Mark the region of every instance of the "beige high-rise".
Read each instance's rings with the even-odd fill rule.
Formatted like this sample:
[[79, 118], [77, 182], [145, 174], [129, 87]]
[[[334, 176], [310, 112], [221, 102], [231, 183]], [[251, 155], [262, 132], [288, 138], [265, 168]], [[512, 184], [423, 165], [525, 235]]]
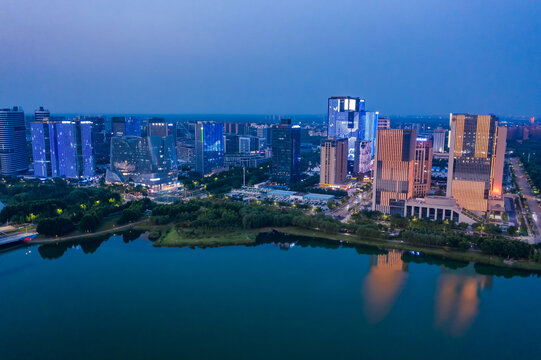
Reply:
[[320, 186], [325, 187], [331, 187], [337, 185], [341, 185], [345, 184], [347, 177], [347, 163], [348, 141], [347, 139], [333, 139], [329, 138], [322, 141], [321, 148]]
[[469, 210], [483, 213], [487, 211], [489, 199], [501, 199], [503, 192], [502, 188], [504, 161], [506, 146], [506, 127], [498, 125], [498, 120], [495, 115], [450, 114], [450, 121], [451, 130], [447, 190], [447, 195], [456, 199], [459, 205]]
[[416, 142], [414, 169], [414, 174], [413, 197], [424, 197], [430, 193], [431, 177], [433, 150], [432, 142], [430, 139], [418, 138]]
[[413, 196], [414, 173], [414, 167], [416, 140], [416, 131], [412, 129], [381, 129], [377, 131], [376, 142], [375, 168], [373, 190], [372, 209], [388, 214], [398, 214], [402, 215], [404, 212], [405, 201], [409, 199]]

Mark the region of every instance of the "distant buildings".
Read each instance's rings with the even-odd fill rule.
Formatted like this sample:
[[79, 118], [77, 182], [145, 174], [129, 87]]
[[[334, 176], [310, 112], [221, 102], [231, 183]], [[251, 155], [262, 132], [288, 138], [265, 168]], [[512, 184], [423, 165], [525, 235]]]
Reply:
[[321, 156], [320, 187], [335, 187], [344, 185], [346, 183], [347, 175], [347, 149], [348, 143], [347, 139], [327, 139], [322, 141], [321, 146]]
[[21, 107], [16, 106], [12, 108], [0, 109], [0, 175], [13, 175], [25, 173], [28, 169], [29, 160], [27, 154], [24, 112]]
[[300, 144], [301, 140], [300, 127], [291, 125], [291, 119], [282, 119], [281, 124], [272, 126], [272, 175], [275, 181], [288, 184], [292, 184], [299, 180], [300, 176]]
[[31, 123], [32, 150], [34, 161], [34, 175], [41, 177], [89, 178], [95, 175], [94, 171], [95, 163], [94, 161], [92, 131], [92, 122], [88, 121], [75, 120], [69, 121], [62, 117], [48, 117]]
[[224, 167], [224, 127], [222, 123], [208, 122], [197, 122], [195, 129], [195, 171], [201, 174], [206, 175], [211, 173], [216, 170]]
[[377, 132], [376, 147], [375, 167], [373, 188], [372, 209], [387, 214], [404, 214], [405, 202], [413, 196], [414, 170], [416, 139], [416, 131], [411, 129], [384, 129]]
[[432, 142], [430, 139], [422, 138], [417, 138], [415, 150], [414, 175], [413, 197], [422, 197], [427, 196], [430, 192], [432, 163], [433, 151]]
[[498, 125], [498, 120], [495, 115], [450, 114], [451, 131], [450, 140], [449, 163], [447, 186], [447, 195], [456, 199], [459, 205], [469, 210], [483, 213], [488, 210], [490, 200], [501, 200], [502, 194], [503, 169], [506, 143], [506, 128]]

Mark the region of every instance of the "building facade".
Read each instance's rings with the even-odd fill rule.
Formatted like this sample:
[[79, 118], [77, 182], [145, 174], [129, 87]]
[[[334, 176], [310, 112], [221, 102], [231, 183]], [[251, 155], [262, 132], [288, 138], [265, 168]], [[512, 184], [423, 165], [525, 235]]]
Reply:
[[439, 127], [434, 130], [433, 135], [433, 151], [436, 153], [444, 153], [446, 150], [446, 141], [447, 133], [448, 131]]
[[417, 138], [415, 151], [414, 176], [413, 197], [424, 197], [430, 193], [431, 181], [433, 151], [432, 142], [430, 139], [422, 138]]
[[354, 167], [355, 171], [358, 175], [369, 174], [371, 170], [372, 150], [373, 146], [371, 141], [363, 140], [358, 140], [356, 146], [356, 152], [357, 152], [355, 160], [355, 165]]
[[292, 184], [299, 180], [300, 176], [300, 147], [301, 137], [300, 126], [291, 125], [291, 119], [282, 119], [281, 124], [272, 126], [272, 174], [275, 181], [288, 184]]
[[489, 209], [489, 200], [497, 200], [502, 198], [503, 167], [506, 143], [506, 128], [498, 125], [498, 120], [495, 115], [450, 114], [450, 121], [451, 129], [447, 189], [447, 196], [455, 198], [459, 205], [471, 211], [484, 213]]
[[377, 129], [390, 129], [390, 119], [385, 117], [378, 117], [378, 124]]
[[25, 121], [24, 112], [21, 107], [16, 106], [12, 108], [0, 109], [0, 175], [13, 175], [25, 173], [28, 169], [29, 161], [27, 152], [25, 128]]
[[208, 122], [197, 122], [195, 129], [195, 171], [201, 174], [206, 175], [211, 173], [216, 170], [224, 167], [224, 127], [222, 123]]
[[387, 214], [403, 214], [405, 202], [413, 196], [414, 170], [415, 151], [416, 141], [416, 131], [411, 129], [385, 129], [377, 131], [374, 180], [372, 204], [372, 209]]
[[321, 149], [320, 187], [333, 187], [346, 184], [347, 176], [347, 149], [348, 143], [347, 139], [324, 139], [321, 144]]

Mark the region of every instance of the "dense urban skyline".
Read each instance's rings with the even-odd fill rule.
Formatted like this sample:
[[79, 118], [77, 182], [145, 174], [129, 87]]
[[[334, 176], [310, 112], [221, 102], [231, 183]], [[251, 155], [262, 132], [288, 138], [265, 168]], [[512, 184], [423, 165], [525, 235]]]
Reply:
[[336, 7], [322, 1], [235, 1], [226, 3], [213, 0], [199, 2], [143, 1], [97, 1], [86, 3], [58, 0], [44, 2], [7, 0], [0, 3], [0, 46], [5, 50], [0, 60], [0, 105], [5, 106], [21, 105], [27, 112], [42, 104], [58, 113], [286, 113], [325, 114], [324, 101], [331, 95], [357, 94], [369, 101], [373, 110], [386, 114], [443, 114], [451, 112], [488, 113], [532, 116], [541, 113], [537, 99], [541, 89], [539, 38], [541, 7], [538, 1], [456, 1], [443, 3], [424, 0], [415, 2], [387, 1], [343, 1]]

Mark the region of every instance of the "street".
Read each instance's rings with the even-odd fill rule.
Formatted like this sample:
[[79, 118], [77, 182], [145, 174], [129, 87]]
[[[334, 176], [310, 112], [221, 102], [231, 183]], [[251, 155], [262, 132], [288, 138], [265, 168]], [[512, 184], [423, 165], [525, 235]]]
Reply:
[[541, 242], [541, 208], [537, 201], [535, 196], [526, 178], [524, 170], [519, 166], [518, 158], [511, 158], [511, 163], [517, 177], [517, 182], [521, 189], [521, 194], [525, 197], [528, 209], [532, 216], [533, 221], [536, 228], [536, 234], [534, 234], [534, 243], [538, 243]]

